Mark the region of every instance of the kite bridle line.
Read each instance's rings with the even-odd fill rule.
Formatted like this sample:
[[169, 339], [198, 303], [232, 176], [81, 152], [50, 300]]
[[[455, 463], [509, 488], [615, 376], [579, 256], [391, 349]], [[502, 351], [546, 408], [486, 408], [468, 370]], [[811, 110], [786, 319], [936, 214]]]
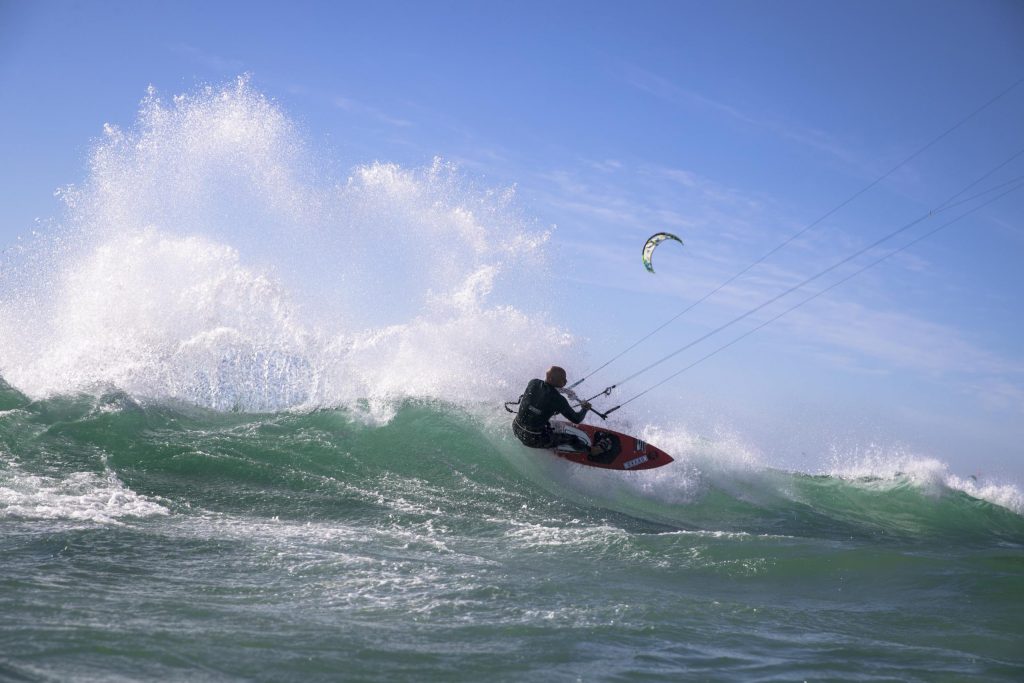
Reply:
[[[625, 405], [713, 356], [744, 338], [881, 262], [1004, 197], [1024, 187], [1024, 176], [1020, 176], [959, 201], [953, 201], [1003, 167], [1024, 154], [1023, 148], [960, 190], [934, 209], [880, 238], [874, 242], [709, 332], [688, 343], [629, 376], [613, 384], [586, 400], [591, 401], [602, 396], [609, 396], [613, 390], [705, 340], [743, 320], [891, 239], [928, 219], [974, 201], [985, 195], [1009, 187], [1002, 192], [938, 227], [881, 257], [747, 332], [620, 404], [600, 414], [603, 418]], [[580, 401], [572, 393], [574, 400]]]
[[[574, 388], [582, 384], [595, 374], [617, 360], [700, 304], [707, 300], [788, 245], [861, 196], [945, 138], [1016, 88], [1024, 81], [1022, 77], [968, 114], [894, 166], [843, 201], [751, 263], [721, 284], [650, 332], [572, 384], [569, 388]], [[605, 395], [617, 385], [613, 385], [595, 396]]]

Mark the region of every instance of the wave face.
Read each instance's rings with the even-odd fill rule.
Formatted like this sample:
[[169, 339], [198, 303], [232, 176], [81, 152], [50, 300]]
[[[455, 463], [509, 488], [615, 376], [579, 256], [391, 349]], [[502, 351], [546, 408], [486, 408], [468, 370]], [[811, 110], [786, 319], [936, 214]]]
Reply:
[[[408, 508], [458, 518], [469, 507], [496, 519], [515, 513], [518, 503], [544, 498], [613, 515], [646, 528], [861, 540], [883, 543], [953, 543], [970, 547], [1024, 543], [1024, 518], [1018, 491], [1013, 487], [968, 487], [955, 477], [943, 480], [930, 473], [900, 472], [858, 476], [810, 475], [757, 466], [728, 457], [730, 445], [701, 440], [677, 441], [670, 451], [682, 465], [631, 475], [581, 467], [521, 446], [504, 429], [456, 406], [435, 402], [404, 401], [386, 424], [367, 424], [359, 412], [344, 409], [266, 414], [226, 413], [185, 406], [141, 405], [122, 392], [34, 401], [9, 387], [0, 392], [7, 473], [3, 515], [10, 518], [77, 519], [105, 522], [137, 517], [169, 515], [195, 508], [248, 515], [301, 519], [317, 508], [316, 517], [342, 519], [382, 510], [387, 489], [397, 485]], [[251, 490], [247, 496], [234, 496], [241, 489]]]
[[1015, 485], [958, 478], [935, 460], [896, 453], [859, 458], [817, 474], [782, 471], [764, 464], [738, 438], [704, 438], [671, 421], [627, 427], [677, 459], [670, 468], [623, 474], [579, 467], [515, 443], [501, 405], [552, 356], [580, 366], [576, 340], [544, 306], [555, 285], [544, 255], [548, 235], [517, 213], [511, 193], [476, 187], [440, 160], [421, 170], [380, 163], [361, 167], [339, 182], [283, 112], [244, 81], [164, 101], [150, 92], [131, 131], [109, 128], [96, 144], [85, 183], [61, 191], [68, 211], [62, 223], [6, 253], [0, 272], [0, 537], [0, 678], [16, 680], [206, 679], [285, 680], [762, 679], [1021, 680], [1019, 618], [1024, 592], [1024, 499]]

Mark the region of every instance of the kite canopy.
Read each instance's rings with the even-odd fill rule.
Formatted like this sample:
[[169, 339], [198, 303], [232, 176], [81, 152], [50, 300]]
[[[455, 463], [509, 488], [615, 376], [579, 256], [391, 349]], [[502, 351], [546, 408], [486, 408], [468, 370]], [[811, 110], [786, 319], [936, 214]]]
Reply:
[[683, 244], [682, 240], [673, 234], [665, 232], [660, 232], [651, 236], [646, 242], [643, 247], [642, 253], [644, 266], [649, 272], [654, 273], [651, 259], [655, 248], [662, 242], [669, 239], [677, 241], [681, 244]]

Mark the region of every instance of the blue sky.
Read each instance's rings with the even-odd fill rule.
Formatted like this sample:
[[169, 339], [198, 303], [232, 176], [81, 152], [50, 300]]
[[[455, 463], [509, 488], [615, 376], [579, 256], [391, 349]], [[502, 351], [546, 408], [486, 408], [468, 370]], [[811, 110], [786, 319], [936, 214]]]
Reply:
[[[330, 164], [341, 170], [376, 160], [420, 168], [441, 155], [482, 186], [516, 187], [518, 209], [541, 226], [556, 225], [551, 243], [565, 296], [551, 306], [586, 343], [593, 365], [609, 357], [874, 180], [1024, 75], [1024, 4], [1015, 1], [775, 2], [380, 2], [376, 3], [0, 2], [0, 188], [0, 245], [6, 247], [60, 210], [52, 192], [86, 177], [89, 149], [107, 122], [130, 128], [149, 84], [167, 96], [251, 74], [252, 86], [277, 102]], [[943, 460], [962, 473], [981, 471], [1023, 482], [1024, 398], [1023, 191], [1012, 194], [807, 305], [658, 389], [651, 397], [696, 420], [728, 422], [773, 458], [892, 443]], [[1024, 84], [656, 338], [601, 381], [614, 381], [938, 206], [1024, 146]], [[643, 272], [638, 255], [644, 238], [660, 229], [679, 233], [687, 246], [667, 245], [656, 254], [657, 276]], [[1016, 160], [975, 188], [981, 191], [1024, 174], [1024, 160]], [[673, 372], [712, 348], [664, 365]], [[620, 398], [649, 386], [645, 377]]]

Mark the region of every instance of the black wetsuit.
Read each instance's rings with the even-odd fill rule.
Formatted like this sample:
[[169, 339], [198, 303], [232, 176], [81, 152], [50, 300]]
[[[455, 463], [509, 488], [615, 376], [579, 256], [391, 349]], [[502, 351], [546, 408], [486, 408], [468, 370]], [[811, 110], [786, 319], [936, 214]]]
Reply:
[[517, 415], [513, 422], [513, 432], [525, 446], [536, 448], [553, 448], [563, 444], [571, 444], [579, 448], [587, 448], [586, 444], [579, 443], [578, 437], [553, 431], [548, 421], [556, 413], [563, 416], [575, 424], [581, 423], [587, 413], [587, 408], [578, 412], [573, 411], [567, 400], [555, 387], [540, 379], [532, 379], [521, 397]]

